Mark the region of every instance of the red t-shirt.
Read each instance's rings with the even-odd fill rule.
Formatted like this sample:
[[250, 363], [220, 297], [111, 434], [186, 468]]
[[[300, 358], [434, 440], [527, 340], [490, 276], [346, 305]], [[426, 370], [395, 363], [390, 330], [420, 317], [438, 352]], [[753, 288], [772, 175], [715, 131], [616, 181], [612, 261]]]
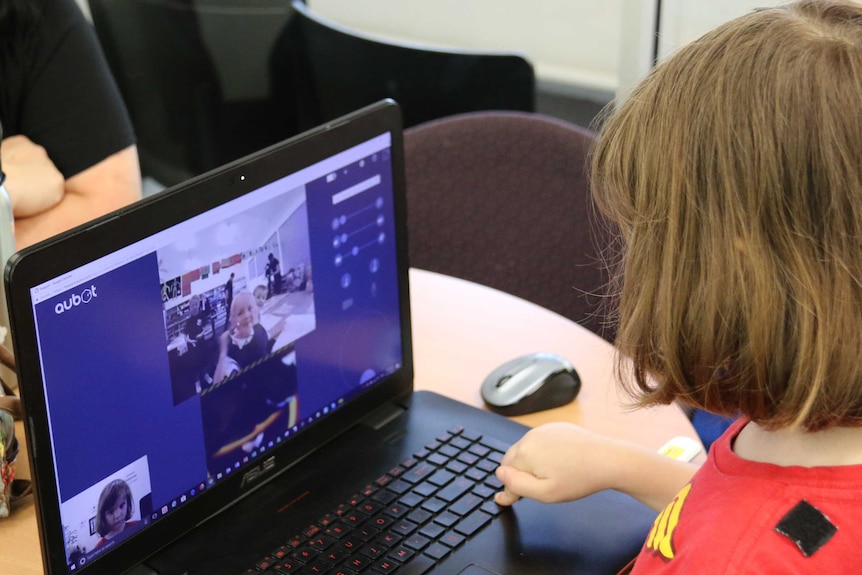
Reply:
[[801, 573], [822, 575], [855, 574], [862, 572], [862, 465], [808, 468], [797, 466], [786, 467], [749, 461], [738, 457], [732, 450], [732, 443], [747, 421], [739, 419], [713, 445], [705, 464], [658, 517], [632, 570], [632, 575], [657, 574], [792, 574]]

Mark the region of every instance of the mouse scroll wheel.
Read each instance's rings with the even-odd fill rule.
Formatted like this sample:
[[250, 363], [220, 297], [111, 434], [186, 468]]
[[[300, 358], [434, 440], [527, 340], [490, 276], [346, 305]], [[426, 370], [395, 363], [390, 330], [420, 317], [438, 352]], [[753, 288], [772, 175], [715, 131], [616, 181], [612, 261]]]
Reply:
[[506, 375], [502, 377], [496, 382], [495, 387], [498, 388], [502, 387], [509, 379], [511, 379], [512, 375]]

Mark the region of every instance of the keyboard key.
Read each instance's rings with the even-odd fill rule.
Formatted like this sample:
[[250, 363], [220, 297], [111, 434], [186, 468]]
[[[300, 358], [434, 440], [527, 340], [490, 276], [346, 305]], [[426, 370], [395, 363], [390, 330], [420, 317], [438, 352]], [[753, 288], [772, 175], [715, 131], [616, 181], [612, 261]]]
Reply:
[[455, 457], [459, 454], [461, 450], [457, 447], [453, 445], [444, 445], [437, 451], [441, 454], [449, 458]]
[[343, 567], [356, 571], [360, 571], [372, 563], [370, 558], [358, 554], [351, 557], [343, 563]]
[[367, 515], [355, 510], [342, 516], [342, 520], [345, 524], [350, 525], [358, 525], [362, 523], [367, 519]]
[[418, 534], [415, 534], [405, 539], [403, 543], [405, 546], [415, 550], [420, 550], [427, 545], [431, 541], [425, 537]]
[[464, 516], [483, 503], [483, 500], [479, 497], [471, 493], [467, 493], [449, 507], [449, 511], [458, 515]]
[[503, 485], [496, 476], [492, 474], [485, 479], [484, 483], [496, 491], [502, 489]]
[[422, 495], [424, 498], [434, 493], [438, 488], [434, 485], [429, 482], [424, 482], [416, 487], [414, 490], [417, 494]]
[[326, 534], [337, 539], [342, 537], [346, 535], [352, 528], [344, 523], [340, 521], [332, 524], [325, 530], [325, 534]]
[[478, 496], [484, 499], [488, 499], [492, 497], [496, 491], [490, 487], [486, 485], [480, 484], [473, 489], [473, 493]]
[[396, 503], [384, 508], [383, 512], [387, 515], [395, 519], [399, 518], [405, 514], [409, 511], [409, 507]]
[[445, 527], [450, 527], [456, 523], [460, 518], [456, 515], [447, 511], [441, 514], [434, 518], [434, 522], [441, 525]]
[[310, 547], [304, 546], [292, 552], [290, 555], [291, 558], [301, 562], [306, 563], [316, 557], [319, 553], [318, 551]]
[[391, 547], [395, 545], [402, 540], [402, 537], [394, 533], [387, 532], [380, 535], [375, 541], [382, 545]]
[[465, 452], [459, 455], [457, 459], [463, 463], [467, 464], [469, 466], [473, 466], [481, 459], [477, 456], [468, 452]]
[[471, 446], [472, 442], [467, 438], [462, 436], [462, 437], [453, 438], [453, 439], [450, 443], [450, 445], [454, 446], [460, 451], [467, 449]]
[[372, 539], [376, 537], [382, 530], [376, 528], [371, 525], [366, 524], [355, 529], [351, 532], [352, 536], [362, 541], [367, 541]]
[[487, 459], [494, 462], [499, 465], [499, 464], [502, 460], [504, 456], [504, 453], [496, 451], [492, 451], [494, 452], [489, 453], [486, 458]]
[[330, 571], [331, 565], [322, 560], [319, 557], [314, 560], [302, 568], [301, 573], [304, 575], [306, 574], [311, 575], [321, 575]]
[[372, 500], [373, 499], [367, 499], [357, 506], [357, 510], [367, 515], [373, 515], [383, 508], [382, 504]]
[[440, 560], [450, 553], [451, 549], [448, 547], [440, 543], [433, 543], [424, 550], [424, 554], [433, 558], [433, 559]]
[[319, 522], [320, 526], [327, 527], [332, 523], [338, 519], [337, 515], [333, 513], [325, 515]]
[[504, 508], [500, 506], [492, 500], [493, 501], [485, 501], [480, 508], [481, 510], [494, 516], [498, 515], [502, 512]]
[[483, 512], [483, 511], [478, 510], [465, 518], [454, 527], [457, 532], [469, 537], [487, 524], [491, 520], [492, 516]]
[[376, 559], [382, 556], [387, 553], [387, 547], [373, 543], [371, 543], [364, 546], [359, 552], [363, 555], [371, 559]]
[[422, 509], [426, 510], [432, 513], [437, 513], [441, 511], [446, 507], [448, 503], [440, 499], [435, 498], [431, 498], [422, 504]]
[[450, 458], [440, 453], [432, 453], [427, 459], [427, 461], [437, 466], [444, 466], [450, 459]]
[[454, 548], [458, 546], [463, 543], [466, 539], [466, 537], [454, 531], [451, 531], [439, 539], [440, 542], [450, 547]]
[[463, 477], [459, 477], [437, 493], [436, 497], [445, 501], [449, 502], [453, 501], [465, 493], [471, 490], [475, 486], [475, 482]]
[[344, 540], [340, 543], [340, 547], [347, 551], [348, 553], [352, 553], [357, 551], [362, 547], [364, 542], [352, 536], [350, 536]]
[[464, 463], [456, 460], [452, 460], [446, 465], [446, 469], [450, 471], [455, 474], [461, 474], [465, 472], [469, 467]]
[[412, 550], [404, 546], [400, 546], [390, 551], [388, 556], [401, 563], [405, 562], [412, 558], [416, 553]]
[[407, 517], [407, 519], [418, 525], [421, 525], [428, 521], [432, 516], [433, 514], [423, 509], [414, 509]]
[[479, 443], [491, 449], [499, 452], [504, 453], [509, 450], [510, 444], [500, 441], [494, 438], [485, 436], [479, 439]]
[[[488, 474], [488, 470], [484, 470], [477, 467], [468, 469], [469, 470], [465, 471], [464, 476], [474, 481], [478, 482], [482, 482], [486, 478]], [[496, 469], [496, 465], [494, 468]]]
[[435, 561], [432, 559], [423, 555], [419, 555], [398, 570], [398, 575], [422, 575], [431, 569], [435, 565]]
[[275, 572], [280, 574], [285, 575], [296, 572], [302, 567], [302, 563], [291, 559], [287, 559], [278, 562], [274, 567]]
[[260, 571], [264, 571], [270, 568], [276, 563], [276, 559], [271, 557], [267, 557], [259, 561], [255, 564], [256, 568]]
[[412, 488], [411, 484], [405, 481], [398, 479], [387, 486], [387, 490], [396, 494], [401, 495], [408, 492]]
[[394, 519], [388, 516], [380, 514], [376, 516], [369, 520], [368, 525], [369, 526], [382, 531], [389, 527], [394, 521]]
[[345, 549], [341, 547], [335, 547], [326, 551], [320, 555], [320, 559], [326, 562], [330, 565], [334, 565], [339, 563], [349, 556], [349, 552]]
[[326, 535], [322, 535], [312, 539], [308, 541], [308, 545], [315, 549], [319, 551], [323, 550], [332, 545], [336, 540], [335, 538]]
[[483, 436], [477, 432], [473, 430], [467, 429], [462, 430], [461, 435], [466, 438], [473, 442], [480, 440]]
[[433, 540], [438, 538], [446, 529], [442, 526], [433, 522], [421, 528], [419, 532], [420, 534]]
[[455, 478], [455, 475], [451, 472], [444, 469], [441, 469], [432, 474], [428, 479], [428, 482], [440, 487], [444, 486], [450, 482]]
[[372, 564], [371, 568], [371, 572], [375, 573], [386, 574], [393, 572], [401, 566], [398, 563], [388, 558], [383, 558]]
[[402, 479], [407, 482], [413, 484], [419, 483], [422, 480], [436, 471], [436, 467], [426, 461], [423, 461], [407, 471], [406, 473], [402, 475]]
[[384, 487], [394, 479], [389, 475], [383, 475], [375, 480], [375, 484], [379, 487]]
[[373, 495], [371, 499], [376, 502], [382, 505], [386, 505], [398, 498], [399, 495], [388, 489], [387, 489], [379, 491]]
[[413, 532], [417, 529], [417, 525], [409, 521], [403, 520], [391, 524], [390, 531], [399, 535], [404, 536], [408, 535]]
[[453, 435], [453, 434], [447, 431], [437, 437], [437, 441], [441, 443], [446, 443], [452, 439]]
[[424, 499], [424, 497], [417, 493], [407, 493], [398, 500], [403, 504], [409, 507], [415, 507], [421, 503]]

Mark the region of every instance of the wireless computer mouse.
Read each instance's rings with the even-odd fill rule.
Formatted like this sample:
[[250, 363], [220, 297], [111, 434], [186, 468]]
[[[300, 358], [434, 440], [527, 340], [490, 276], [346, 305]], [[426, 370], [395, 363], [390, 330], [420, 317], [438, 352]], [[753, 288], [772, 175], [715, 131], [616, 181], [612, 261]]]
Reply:
[[536, 353], [519, 357], [507, 362], [492, 371], [483, 382], [481, 388], [481, 395], [486, 404], [491, 410], [507, 416], [522, 415], [556, 407], [569, 403], [576, 397], [581, 385], [580, 379], [570, 362], [558, 355], [547, 353]]

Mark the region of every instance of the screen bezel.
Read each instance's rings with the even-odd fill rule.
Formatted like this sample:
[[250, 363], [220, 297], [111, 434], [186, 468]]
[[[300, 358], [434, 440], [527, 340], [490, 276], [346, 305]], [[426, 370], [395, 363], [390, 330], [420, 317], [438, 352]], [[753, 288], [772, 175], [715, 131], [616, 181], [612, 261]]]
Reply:
[[31, 470], [37, 494], [36, 509], [44, 564], [47, 574], [68, 574], [55, 471], [50, 440], [30, 288], [222, 204], [387, 131], [392, 137], [391, 159], [393, 182], [403, 367], [325, 419], [308, 428], [269, 453], [275, 468], [262, 480], [243, 485], [244, 472], [228, 478], [175, 513], [159, 520], [159, 529], [148, 529], [124, 542], [118, 549], [75, 571], [89, 575], [114, 574], [134, 566], [197, 525], [263, 485], [312, 451], [359, 421], [375, 407], [407, 396], [412, 391], [413, 371], [409, 301], [403, 147], [400, 110], [393, 100], [385, 100], [200, 176], [13, 255], [6, 267], [5, 279], [21, 393], [27, 419], [26, 431]]

